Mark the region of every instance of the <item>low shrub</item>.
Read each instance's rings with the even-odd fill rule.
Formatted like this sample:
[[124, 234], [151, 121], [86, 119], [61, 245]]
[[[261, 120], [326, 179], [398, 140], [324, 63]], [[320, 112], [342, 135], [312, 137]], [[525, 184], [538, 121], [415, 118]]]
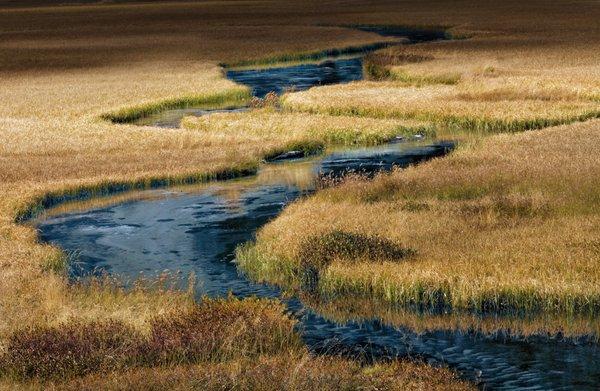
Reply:
[[0, 373], [14, 378], [23, 379], [33, 378], [54, 379], [85, 375], [92, 372], [124, 368], [134, 362], [143, 344], [142, 335], [119, 321], [83, 323], [76, 321], [56, 327], [36, 327], [15, 333], [9, 338], [6, 353], [0, 357]]
[[9, 339], [4, 353], [0, 358], [0, 374], [19, 380], [37, 379], [42, 380], [56, 380], [83, 376], [92, 373], [126, 369], [131, 367], [165, 365], [202, 362], [216, 362], [228, 359], [245, 357], [250, 358], [265, 354], [300, 350], [302, 345], [298, 334], [294, 331], [295, 321], [284, 314], [284, 305], [275, 301], [251, 298], [242, 300], [231, 297], [226, 299], [205, 299], [191, 311], [175, 312], [157, 317], [151, 322], [149, 335], [145, 335], [122, 322], [113, 321], [93, 322], [72, 321], [53, 327], [36, 327], [15, 332]]
[[342, 260], [347, 262], [367, 260], [380, 261], [398, 261], [415, 254], [414, 250], [400, 246], [392, 241], [379, 237], [336, 230], [324, 235], [309, 238], [301, 246], [299, 257], [301, 264], [301, 288], [308, 293], [315, 293], [318, 286], [319, 273], [334, 260]]

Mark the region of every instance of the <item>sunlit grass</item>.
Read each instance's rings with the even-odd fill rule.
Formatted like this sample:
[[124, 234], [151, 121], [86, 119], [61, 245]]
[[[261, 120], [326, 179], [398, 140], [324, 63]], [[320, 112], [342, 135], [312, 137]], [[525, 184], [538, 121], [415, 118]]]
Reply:
[[413, 249], [415, 254], [405, 259], [383, 260], [365, 254], [361, 262], [348, 262], [345, 253], [333, 254], [333, 261], [319, 270], [319, 295], [325, 299], [364, 298], [389, 306], [465, 310], [479, 313], [500, 312], [546, 313], [597, 316], [600, 303], [597, 239], [598, 233], [598, 177], [600, 166], [592, 151], [600, 133], [596, 132], [598, 121], [593, 121], [568, 127], [558, 127], [527, 134], [493, 137], [468, 148], [460, 149], [449, 157], [389, 175], [383, 175], [372, 182], [352, 181], [289, 207], [279, 218], [262, 229], [255, 246], [246, 246], [239, 252], [240, 266], [253, 278], [299, 289], [302, 275], [302, 257], [305, 240], [339, 230], [355, 234], [384, 238], [401, 247]]
[[199, 107], [207, 110], [212, 109], [220, 109], [228, 107], [242, 106], [246, 104], [250, 101], [251, 95], [249, 89], [245, 87], [228, 89], [226, 92], [209, 95], [201, 95], [172, 99], [155, 103], [151, 103], [141, 106], [128, 107], [109, 113], [101, 115], [101, 118], [115, 123], [124, 123], [133, 122], [140, 119], [162, 111], [174, 109], [182, 109], [190, 107]]
[[[597, 102], [588, 99], [558, 100], [519, 98], [519, 92], [515, 92], [516, 99], [507, 99], [499, 92], [491, 93], [485, 89], [468, 95], [464, 92], [467, 87], [428, 83], [422, 86], [409, 86], [392, 82], [358, 82], [350, 85], [328, 86], [288, 95], [283, 98], [283, 107], [292, 111], [387, 118], [412, 119], [431, 122], [457, 130], [469, 130], [480, 133], [512, 132], [535, 129], [600, 117], [600, 108]], [[481, 99], [476, 98], [481, 94]]]
[[398, 136], [420, 134], [435, 135], [435, 128], [422, 121], [406, 120], [392, 120], [292, 113], [280, 112], [270, 108], [247, 112], [217, 113], [201, 117], [185, 117], [182, 122], [182, 127], [200, 132], [206, 141], [228, 143], [241, 142], [263, 146], [263, 153], [266, 158], [276, 156], [284, 152], [295, 150], [305, 151], [307, 155], [322, 151], [327, 146], [335, 146], [376, 145], [391, 141]]

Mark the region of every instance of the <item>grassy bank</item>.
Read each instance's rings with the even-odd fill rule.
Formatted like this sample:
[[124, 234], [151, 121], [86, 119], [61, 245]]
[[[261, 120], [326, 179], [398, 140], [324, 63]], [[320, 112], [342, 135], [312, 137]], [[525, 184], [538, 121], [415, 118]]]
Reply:
[[250, 102], [251, 94], [247, 87], [240, 86], [236, 88], [232, 88], [224, 92], [210, 95], [200, 95], [184, 97], [180, 97], [163, 101], [137, 106], [123, 108], [116, 111], [101, 115], [102, 119], [116, 123], [130, 123], [153, 114], [168, 110], [177, 109], [182, 109], [190, 107], [196, 107], [208, 110], [211, 109], [219, 109], [246, 105]]
[[392, 47], [369, 54], [364, 61], [364, 72], [370, 80], [343, 85], [327, 86], [284, 96], [282, 100], [284, 108], [294, 111], [389, 118], [414, 119], [431, 122], [457, 130], [467, 130], [482, 134], [537, 129], [596, 118], [600, 115], [597, 61], [593, 53], [597, 45], [592, 38], [595, 32], [594, 28], [565, 29], [559, 37], [545, 35], [541, 26], [540, 31], [514, 30], [499, 35], [493, 31], [477, 34], [467, 40], [442, 41], [418, 45], [404, 45]]
[[420, 134], [435, 135], [435, 128], [425, 122], [408, 120], [392, 120], [309, 114], [280, 112], [270, 108], [264, 108], [242, 113], [218, 113], [202, 117], [186, 117], [182, 122], [183, 128], [200, 132], [204, 135], [205, 139], [223, 142], [225, 140], [243, 140], [248, 143], [257, 143], [263, 146], [261, 153], [267, 159], [288, 151], [303, 151], [308, 155], [318, 153], [328, 146], [365, 146], [382, 144], [400, 136]]
[[[318, 295], [323, 299], [364, 298], [393, 307], [407, 308], [468, 310], [478, 313], [546, 313], [597, 316], [600, 300], [597, 245], [598, 197], [597, 174], [600, 168], [591, 151], [598, 137], [596, 120], [575, 126], [550, 128], [533, 133], [489, 138], [475, 146], [460, 149], [449, 157], [389, 175], [382, 176], [371, 182], [353, 180], [338, 188], [324, 191], [312, 198], [289, 207], [279, 218], [262, 229], [254, 246], [247, 246], [239, 251], [240, 265], [253, 278], [303, 290], [302, 280], [308, 271], [307, 264], [318, 270]], [[327, 254], [327, 263], [322, 261], [322, 255], [306, 256], [307, 246], [314, 249], [314, 238], [326, 237], [331, 232], [342, 232], [351, 239], [337, 239], [327, 243], [319, 254]], [[381, 251], [367, 251], [369, 243], [380, 243]], [[398, 257], [394, 248], [411, 250], [406, 256]]]
[[[518, 86], [512, 87], [516, 91], [503, 91], [504, 86], [492, 91], [482, 89], [477, 92], [467, 93], [461, 90], [463, 85], [449, 86], [444, 81], [438, 85], [420, 85], [424, 77], [419, 77], [416, 86], [407, 86], [402, 82], [364, 82], [341, 86], [329, 86], [284, 96], [282, 103], [285, 110], [324, 114], [394, 119], [410, 119], [429, 122], [448, 129], [453, 132], [466, 131], [480, 135], [504, 132], [515, 132], [537, 129], [596, 118], [600, 116], [599, 104], [594, 100], [584, 98], [547, 100], [542, 98], [532, 97], [519, 98]], [[540, 92], [540, 94], [551, 94], [551, 92]], [[514, 94], [518, 97], [506, 96]]]

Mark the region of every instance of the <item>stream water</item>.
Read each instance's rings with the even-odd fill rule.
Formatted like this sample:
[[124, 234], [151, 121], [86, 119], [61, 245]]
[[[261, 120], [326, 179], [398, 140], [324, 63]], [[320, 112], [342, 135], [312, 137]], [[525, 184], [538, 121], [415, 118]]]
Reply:
[[[225, 73], [229, 79], [251, 87], [253, 96], [262, 98], [269, 92], [280, 94], [289, 90], [300, 91], [319, 85], [345, 83], [362, 79], [362, 57], [353, 57], [325, 61], [318, 63], [301, 64], [293, 66], [258, 69], [229, 70]], [[243, 111], [248, 109], [244, 107], [233, 107], [219, 110], [208, 110], [200, 108], [173, 109], [154, 114], [136, 121], [137, 125], [149, 125], [161, 127], [178, 127], [183, 117], [188, 116], [201, 116], [212, 112], [235, 111]]]
[[[73, 277], [105, 272], [117, 275], [125, 281], [138, 279], [141, 275], [152, 277], [166, 270], [186, 275], [193, 271], [197, 277], [197, 295], [222, 296], [230, 292], [238, 296], [280, 297], [280, 292], [272, 286], [253, 283], [239, 274], [233, 261], [235, 247], [253, 238], [259, 228], [278, 215], [285, 206], [296, 199], [313, 193], [322, 176], [340, 176], [349, 171], [371, 174], [409, 165], [447, 153], [454, 145], [444, 141], [403, 140], [383, 146], [330, 152], [327, 156], [265, 164], [255, 177], [205, 184], [190, 189], [146, 191], [141, 197], [107, 206], [49, 215], [37, 222], [42, 240], [55, 244], [76, 255], [70, 271]], [[335, 323], [315, 313], [294, 298], [285, 301], [291, 313], [299, 319], [303, 338], [312, 350], [319, 353], [335, 353], [374, 358], [416, 356], [436, 364], [448, 364], [466, 378], [477, 381], [484, 389], [597, 389], [600, 384], [600, 352], [595, 344], [547, 339], [516, 340], [451, 331], [438, 331], [419, 334], [407, 329], [387, 326], [378, 321]], [[250, 85], [258, 97], [272, 90], [280, 92], [291, 86], [301, 89], [320, 84], [357, 80], [362, 77], [361, 59], [336, 59], [324, 65], [303, 65], [285, 68], [228, 72], [231, 79]], [[153, 118], [154, 124], [174, 125], [173, 113]]]

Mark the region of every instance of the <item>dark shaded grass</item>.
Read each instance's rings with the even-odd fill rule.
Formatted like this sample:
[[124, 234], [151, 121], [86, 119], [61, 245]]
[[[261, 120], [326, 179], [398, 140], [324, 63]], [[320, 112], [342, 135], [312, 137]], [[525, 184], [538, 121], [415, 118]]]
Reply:
[[410, 26], [379, 24], [356, 24], [352, 25], [345, 25], [344, 27], [357, 29], [363, 31], [376, 33], [383, 36], [405, 37], [408, 38], [411, 43], [419, 43], [438, 40], [442, 40], [462, 38], [463, 37], [455, 37], [449, 30], [450, 26]]
[[355, 46], [351, 46], [342, 48], [334, 48], [318, 51], [305, 52], [287, 53], [279, 54], [259, 59], [248, 60], [244, 60], [228, 63], [220, 63], [220, 66], [228, 68], [235, 67], [244, 67], [258, 65], [267, 65], [288, 62], [315, 61], [330, 57], [346, 55], [358, 55], [392, 46], [400, 43], [396, 41], [383, 41], [371, 44]]
[[42, 378], [60, 378], [87, 374], [92, 372], [113, 369], [120, 369], [133, 364], [139, 355], [143, 342], [142, 336], [133, 329], [120, 322], [109, 321], [88, 323], [72, 322], [53, 329], [49, 327], [28, 329], [14, 334], [9, 338], [7, 351], [0, 359], [0, 374], [19, 379]]
[[367, 260], [380, 261], [399, 261], [415, 254], [414, 250], [402, 247], [384, 238], [336, 230], [321, 236], [308, 238], [302, 245], [299, 253], [301, 288], [305, 293], [316, 293], [319, 285], [319, 275], [333, 260], [341, 260], [345, 262], [354, 262]]

